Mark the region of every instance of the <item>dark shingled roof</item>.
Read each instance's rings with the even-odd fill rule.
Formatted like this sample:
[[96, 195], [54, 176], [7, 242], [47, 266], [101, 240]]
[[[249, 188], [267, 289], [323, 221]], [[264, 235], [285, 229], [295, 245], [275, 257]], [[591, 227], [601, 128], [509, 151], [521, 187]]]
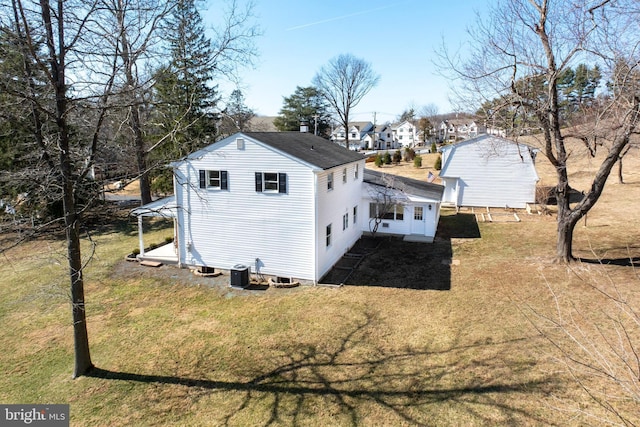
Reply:
[[246, 136], [257, 140], [273, 148], [320, 168], [324, 170], [364, 159], [363, 155], [359, 153], [345, 148], [335, 143], [309, 133], [293, 132], [242, 132]]
[[[428, 198], [441, 201], [444, 190], [444, 186], [441, 185], [404, 177], [393, 175], [394, 181], [394, 188], [404, 191], [406, 194]], [[383, 173], [369, 169], [365, 169], [363, 178], [365, 182], [374, 185], [387, 186], [388, 184], [383, 179]]]

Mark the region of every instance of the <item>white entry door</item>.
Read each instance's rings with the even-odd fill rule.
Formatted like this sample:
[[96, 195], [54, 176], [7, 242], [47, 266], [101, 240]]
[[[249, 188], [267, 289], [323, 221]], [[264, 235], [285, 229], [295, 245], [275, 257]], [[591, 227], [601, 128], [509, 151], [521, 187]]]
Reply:
[[425, 233], [425, 214], [423, 206], [414, 206], [413, 211], [413, 217], [411, 230], [411, 234], [415, 234], [424, 235]]

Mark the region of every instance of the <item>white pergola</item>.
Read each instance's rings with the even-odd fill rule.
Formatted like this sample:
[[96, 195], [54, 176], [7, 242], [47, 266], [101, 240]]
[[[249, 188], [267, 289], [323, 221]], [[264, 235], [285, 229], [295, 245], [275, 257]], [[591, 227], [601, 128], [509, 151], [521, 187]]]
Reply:
[[140, 255], [142, 258], [145, 254], [145, 248], [143, 234], [143, 218], [148, 217], [177, 218], [178, 205], [176, 203], [175, 196], [170, 196], [165, 198], [159, 199], [148, 204], [133, 209], [130, 214], [136, 216], [138, 220], [138, 230]]

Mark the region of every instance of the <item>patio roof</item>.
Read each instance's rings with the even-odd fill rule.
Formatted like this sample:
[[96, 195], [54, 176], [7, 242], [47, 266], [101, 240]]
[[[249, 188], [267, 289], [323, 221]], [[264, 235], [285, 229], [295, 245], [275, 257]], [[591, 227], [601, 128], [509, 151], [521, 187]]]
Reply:
[[138, 216], [174, 218], [177, 216], [177, 212], [178, 206], [175, 200], [175, 196], [170, 196], [152, 202], [134, 209], [130, 213], [131, 215]]

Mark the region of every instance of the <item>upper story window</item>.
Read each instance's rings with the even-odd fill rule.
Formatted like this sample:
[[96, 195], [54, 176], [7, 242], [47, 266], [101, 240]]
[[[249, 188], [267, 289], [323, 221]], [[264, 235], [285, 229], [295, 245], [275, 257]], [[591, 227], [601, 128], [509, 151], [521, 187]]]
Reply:
[[332, 190], [333, 188], [333, 176], [334, 176], [333, 172], [332, 172], [328, 174], [327, 179], [327, 190]]
[[348, 227], [349, 220], [348, 219], [348, 213], [345, 213], [343, 216], [343, 230], [346, 230]]
[[199, 170], [199, 188], [226, 190], [228, 189], [228, 172], [219, 170]]
[[287, 179], [286, 173], [262, 172], [255, 172], [255, 188], [256, 192], [287, 193]]
[[357, 179], [358, 179], [359, 173], [359, 164], [357, 164], [355, 165], [354, 174], [354, 178]]
[[348, 169], [344, 168], [342, 173], [342, 177], [343, 183], [346, 183], [347, 181], [347, 170]]
[[332, 224], [330, 224], [326, 226], [326, 245], [328, 248], [331, 244], [332, 226]]

